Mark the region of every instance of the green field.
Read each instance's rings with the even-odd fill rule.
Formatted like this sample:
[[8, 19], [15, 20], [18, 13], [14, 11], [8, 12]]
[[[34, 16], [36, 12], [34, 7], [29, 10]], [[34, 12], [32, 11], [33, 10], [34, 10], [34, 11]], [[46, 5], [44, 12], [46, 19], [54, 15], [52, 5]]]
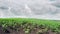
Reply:
[[[16, 26], [20, 26], [18, 27], [22, 26], [26, 27], [25, 24], [31, 24], [34, 28], [34, 26], [39, 26], [41, 28], [45, 28], [50, 29], [55, 32], [60, 32], [60, 20], [44, 20], [46, 19], [42, 20], [44, 19], [39, 19], [27, 18], [0, 18], [0, 26], [4, 27], [3, 28], [3, 29], [7, 29], [7, 27], [12, 27], [14, 30], [16, 28], [17, 30]], [[26, 26], [28, 27], [30, 25]], [[29, 28], [25, 28], [27, 29]]]

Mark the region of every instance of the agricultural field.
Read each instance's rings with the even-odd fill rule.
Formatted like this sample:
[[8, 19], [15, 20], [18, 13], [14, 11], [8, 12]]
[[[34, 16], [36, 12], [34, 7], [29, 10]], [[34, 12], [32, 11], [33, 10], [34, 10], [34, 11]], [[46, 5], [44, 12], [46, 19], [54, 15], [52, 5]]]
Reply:
[[40, 19], [28, 18], [0, 18], [0, 34], [60, 34], [60, 20], [52, 20]]

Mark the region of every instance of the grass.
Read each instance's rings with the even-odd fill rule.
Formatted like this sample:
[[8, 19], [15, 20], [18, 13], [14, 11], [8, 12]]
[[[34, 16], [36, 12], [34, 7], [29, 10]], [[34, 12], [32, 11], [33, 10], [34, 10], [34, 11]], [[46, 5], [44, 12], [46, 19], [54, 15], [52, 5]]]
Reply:
[[35, 26], [36, 24], [40, 27], [44, 27], [52, 29], [53, 31], [57, 31], [60, 32], [60, 21], [58, 20], [44, 20], [46, 19], [42, 20], [44, 19], [39, 19], [27, 18], [0, 18], [0, 26], [1, 26], [5, 29], [10, 26], [11, 27], [15, 28], [17, 26], [21, 26], [22, 23], [22, 26], [27, 23], [32, 23], [30, 24]]

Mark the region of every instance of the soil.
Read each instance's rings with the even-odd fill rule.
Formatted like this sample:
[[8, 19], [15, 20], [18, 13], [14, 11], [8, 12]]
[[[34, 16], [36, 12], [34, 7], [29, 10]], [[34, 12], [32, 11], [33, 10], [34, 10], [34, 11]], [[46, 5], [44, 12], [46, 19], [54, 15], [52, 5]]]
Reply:
[[[7, 28], [8, 29], [4, 32], [1, 26], [0, 29], [0, 34], [28, 34], [24, 32], [26, 31], [23, 30], [23, 28], [20, 28], [19, 31], [11, 30], [13, 29]], [[31, 34], [60, 34], [60, 33], [53, 32], [50, 30], [42, 32], [39, 30], [43, 30], [42, 29], [36, 28], [34, 29], [30, 29], [32, 30], [28, 33]]]

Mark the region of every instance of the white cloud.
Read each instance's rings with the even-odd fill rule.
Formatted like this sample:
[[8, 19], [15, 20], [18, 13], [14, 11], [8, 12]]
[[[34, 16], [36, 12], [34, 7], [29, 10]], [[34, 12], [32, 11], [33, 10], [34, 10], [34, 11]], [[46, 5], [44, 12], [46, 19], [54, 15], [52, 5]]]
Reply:
[[[51, 17], [51, 18], [58, 18], [59, 17], [60, 18], [60, 0], [0, 0], [0, 12], [2, 12], [2, 14], [0, 13], [0, 16], [2, 16], [2, 17], [6, 17], [6, 16], [13, 16], [14, 17], [14, 16], [22, 16], [23, 15], [23, 16], [32, 17], [34, 16], [34, 17], [37, 16], [37, 17], [50, 18]], [[8, 9], [6, 9], [5, 10], [3, 9], [1, 10], [1, 7], [3, 7], [3, 6], [5, 7], [8, 8]], [[10, 11], [8, 11], [9, 10], [9, 7], [11, 8]], [[2, 16], [2, 14], [4, 15]], [[34, 16], [34, 15], [36, 15]], [[27, 6], [26, 5], [27, 5]], [[27, 7], [27, 8], [26, 8]], [[42, 15], [42, 16], [41, 15]], [[44, 16], [44, 17], [43, 17]]]

